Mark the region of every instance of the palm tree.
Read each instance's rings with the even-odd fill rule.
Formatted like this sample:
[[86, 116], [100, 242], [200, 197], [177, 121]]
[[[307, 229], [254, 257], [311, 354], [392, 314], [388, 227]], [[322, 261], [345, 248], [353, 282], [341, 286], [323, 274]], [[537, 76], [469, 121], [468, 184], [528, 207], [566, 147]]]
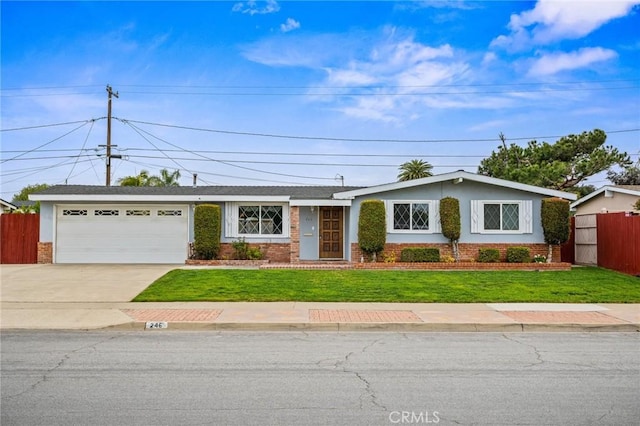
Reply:
[[429, 162], [423, 160], [415, 159], [401, 164], [399, 168], [398, 181], [405, 181], [423, 178], [428, 177], [433, 175], [431, 171], [433, 167]]
[[174, 186], [179, 186], [180, 171], [176, 170], [172, 173], [165, 169], [160, 169], [160, 176], [150, 175], [147, 170], [142, 170], [137, 176], [128, 176], [118, 179], [118, 184], [121, 186], [151, 186], [155, 187]]
[[176, 170], [171, 173], [166, 169], [162, 169], [161, 168], [157, 186], [179, 186], [179, 180], [181, 176], [180, 170]]
[[121, 178], [117, 181], [120, 186], [153, 186], [151, 180], [152, 178], [147, 170], [142, 170], [139, 174], [135, 176], [128, 176]]

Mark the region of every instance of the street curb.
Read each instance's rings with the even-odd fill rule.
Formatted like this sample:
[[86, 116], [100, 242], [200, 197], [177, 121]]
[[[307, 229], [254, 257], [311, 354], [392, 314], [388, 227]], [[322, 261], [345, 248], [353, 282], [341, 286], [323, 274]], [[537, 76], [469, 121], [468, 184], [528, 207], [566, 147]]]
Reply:
[[382, 332], [386, 331], [409, 332], [640, 332], [640, 324], [548, 324], [526, 323], [485, 324], [477, 323], [292, 323], [272, 322], [250, 323], [222, 323], [200, 322], [169, 322], [166, 329], [145, 329], [146, 323], [137, 321], [98, 328], [93, 330], [134, 330], [155, 332], [176, 330], [183, 331], [307, 331], [330, 332]]

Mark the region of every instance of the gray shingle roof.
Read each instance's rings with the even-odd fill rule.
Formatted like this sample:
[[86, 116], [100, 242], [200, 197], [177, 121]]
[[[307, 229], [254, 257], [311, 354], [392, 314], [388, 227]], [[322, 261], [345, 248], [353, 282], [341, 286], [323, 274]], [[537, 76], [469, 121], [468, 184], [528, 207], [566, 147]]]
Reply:
[[161, 195], [173, 196], [177, 195], [196, 196], [289, 196], [293, 199], [331, 199], [333, 193], [359, 189], [362, 187], [323, 186], [199, 186], [194, 188], [189, 186], [167, 187], [138, 187], [116, 186], [66, 185], [58, 185], [47, 189], [37, 194], [60, 195]]

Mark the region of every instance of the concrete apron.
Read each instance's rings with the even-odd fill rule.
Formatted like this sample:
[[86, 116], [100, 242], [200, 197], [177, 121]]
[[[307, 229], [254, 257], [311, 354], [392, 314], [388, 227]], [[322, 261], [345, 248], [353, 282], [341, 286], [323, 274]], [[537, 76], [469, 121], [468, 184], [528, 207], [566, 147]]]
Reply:
[[3, 302], [128, 302], [154, 281], [169, 271], [181, 267], [179, 265], [72, 265], [49, 264], [45, 265], [0, 265], [1, 286], [0, 299]]

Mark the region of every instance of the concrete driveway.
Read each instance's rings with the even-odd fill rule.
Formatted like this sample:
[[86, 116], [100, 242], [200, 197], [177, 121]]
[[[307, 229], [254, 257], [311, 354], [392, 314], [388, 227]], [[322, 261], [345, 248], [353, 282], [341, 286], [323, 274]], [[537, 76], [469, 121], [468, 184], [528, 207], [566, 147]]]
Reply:
[[60, 265], [46, 264], [48, 265], [0, 265], [1, 284], [0, 289], [0, 301], [5, 302], [128, 302], [143, 290], [155, 280], [169, 271], [181, 267], [179, 265]]

